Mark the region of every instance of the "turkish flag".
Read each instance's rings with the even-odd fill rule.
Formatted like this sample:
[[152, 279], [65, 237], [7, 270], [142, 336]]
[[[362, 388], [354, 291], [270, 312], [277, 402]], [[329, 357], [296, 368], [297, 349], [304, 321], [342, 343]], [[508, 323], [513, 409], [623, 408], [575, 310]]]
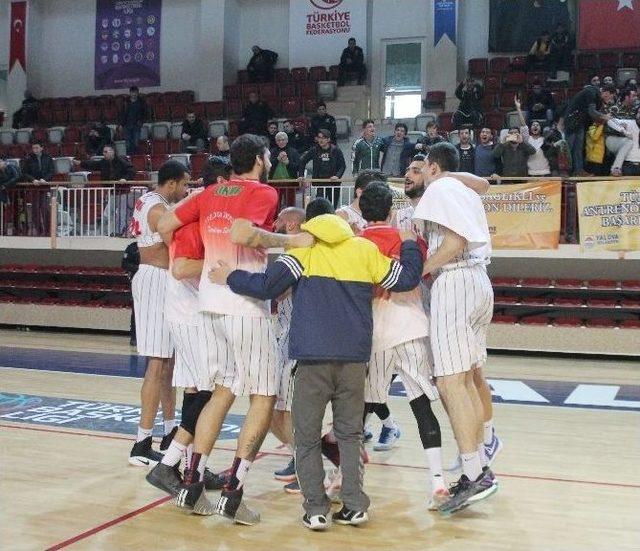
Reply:
[[9, 73], [16, 62], [20, 64], [25, 72], [26, 70], [26, 13], [27, 9], [26, 5], [27, 1], [11, 2], [11, 23], [10, 44], [9, 67]]
[[640, 47], [640, 0], [580, 0], [578, 4], [579, 10], [579, 24], [578, 45], [579, 49], [588, 50], [611, 49], [631, 49]]

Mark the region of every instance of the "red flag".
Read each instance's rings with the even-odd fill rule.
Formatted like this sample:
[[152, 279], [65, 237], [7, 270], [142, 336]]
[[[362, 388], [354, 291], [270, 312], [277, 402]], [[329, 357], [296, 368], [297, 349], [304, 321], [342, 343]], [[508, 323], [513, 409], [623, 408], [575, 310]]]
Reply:
[[588, 50], [630, 48], [640, 48], [640, 0], [582, 0], [578, 2], [579, 10], [579, 26], [578, 45], [579, 49]]
[[16, 62], [20, 64], [25, 72], [26, 70], [26, 59], [25, 55], [26, 47], [26, 1], [11, 2], [11, 23], [10, 44], [9, 67], [9, 73]]

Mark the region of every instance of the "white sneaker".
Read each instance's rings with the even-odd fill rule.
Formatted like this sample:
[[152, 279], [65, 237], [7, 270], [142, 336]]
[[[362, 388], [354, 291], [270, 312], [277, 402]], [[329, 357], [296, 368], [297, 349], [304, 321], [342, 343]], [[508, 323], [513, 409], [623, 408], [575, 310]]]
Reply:
[[436, 488], [433, 492], [429, 500], [428, 505], [428, 511], [434, 511], [438, 510], [439, 506], [441, 505], [449, 499], [450, 499], [451, 495], [446, 488]]
[[310, 516], [306, 514], [302, 517], [302, 521], [305, 527], [315, 531], [319, 531], [326, 530], [330, 525], [330, 521], [326, 515], [314, 515]]
[[392, 449], [401, 435], [401, 432], [397, 424], [394, 428], [390, 428], [383, 426], [377, 443], [373, 447], [373, 451], [384, 451]]

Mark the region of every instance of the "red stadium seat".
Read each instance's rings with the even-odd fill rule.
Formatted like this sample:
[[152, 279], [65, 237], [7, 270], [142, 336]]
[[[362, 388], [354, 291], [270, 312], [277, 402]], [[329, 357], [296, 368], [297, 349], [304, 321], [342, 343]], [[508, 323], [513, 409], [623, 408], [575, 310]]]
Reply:
[[636, 329], [640, 328], [640, 319], [632, 319], [630, 320], [623, 320], [620, 324], [620, 328]]
[[237, 73], [237, 82], [240, 84], [248, 83], [249, 81], [249, 74], [247, 70], [238, 70]]
[[289, 83], [284, 83], [280, 84], [280, 96], [283, 98], [297, 97], [297, 88], [295, 83], [291, 83], [287, 82]]
[[522, 297], [520, 300], [520, 304], [527, 306], [538, 306], [549, 305], [550, 301], [549, 297]]
[[495, 57], [489, 61], [490, 72], [499, 74], [503, 74], [509, 71], [511, 63], [510, 57]]
[[627, 308], [640, 309], [640, 299], [627, 298], [623, 298], [621, 301], [621, 307], [623, 308]]
[[174, 154], [178, 153], [182, 153], [182, 147], [181, 140], [179, 139], [170, 139], [169, 144], [169, 149], [170, 153]]
[[196, 116], [197, 117], [201, 119], [206, 119], [205, 104], [206, 103], [200, 102], [196, 102], [198, 103], [193, 103], [188, 106], [186, 110], [194, 112]]
[[283, 98], [281, 106], [281, 111], [283, 115], [287, 117], [296, 117], [302, 113], [302, 103], [300, 98]]
[[446, 98], [446, 91], [435, 90], [437, 91], [428, 91], [426, 94], [425, 103], [425, 107], [430, 108], [437, 108], [444, 109]]
[[597, 55], [592, 53], [578, 53], [576, 61], [578, 69], [583, 70], [595, 70], [599, 67]]
[[185, 90], [177, 92], [177, 101], [178, 103], [189, 104], [194, 102], [195, 98], [195, 96], [194, 91], [190, 90]]
[[618, 304], [615, 299], [599, 298], [590, 298], [586, 300], [587, 307], [594, 308], [615, 308]]
[[498, 110], [493, 112], [485, 114], [485, 124], [491, 129], [498, 132], [503, 128], [504, 124], [504, 114]]
[[259, 94], [260, 92], [260, 87], [258, 84], [252, 83], [248, 83], [250, 84], [246, 84], [242, 85], [242, 96], [245, 100], [248, 98], [249, 94], [254, 93]]
[[582, 299], [578, 297], [559, 297], [554, 299], [553, 303], [555, 307], [556, 306], [567, 308], [578, 308], [582, 307], [584, 303]]
[[314, 66], [309, 69], [309, 80], [315, 81], [326, 80], [327, 70], [326, 72], [326, 67], [322, 66]]
[[527, 61], [527, 57], [525, 56], [514, 56], [512, 60], [511, 61], [511, 68], [510, 66], [511, 71], [524, 71], [526, 67]]
[[628, 280], [626, 281], [622, 281], [621, 284], [621, 288], [624, 290], [640, 290], [640, 280]]
[[176, 104], [170, 106], [170, 111], [171, 119], [169, 120], [176, 121], [183, 121], [186, 117], [186, 112], [187, 110], [185, 104]]
[[515, 287], [519, 286], [520, 282], [520, 278], [502, 277], [495, 277], [491, 280], [493, 287]]
[[179, 96], [178, 92], [164, 92], [163, 95], [163, 100], [165, 104], [169, 105], [173, 105], [179, 102]]
[[492, 323], [507, 324], [513, 324], [517, 323], [518, 319], [517, 316], [511, 315], [504, 315], [494, 314], [492, 319]]
[[197, 179], [200, 175], [205, 164], [207, 162], [208, 156], [206, 153], [200, 153], [196, 154], [192, 154], [190, 158], [192, 179]]
[[520, 318], [520, 323], [526, 325], [549, 325], [550, 320], [547, 316], [541, 315], [535, 316], [528, 316]]
[[519, 303], [520, 299], [519, 297], [513, 296], [496, 296], [494, 300], [494, 304], [497, 306], [508, 305], [514, 305]]
[[280, 83], [284, 82], [288, 82], [291, 80], [291, 76], [290, 72], [288, 68], [276, 68], [274, 72], [274, 79], [275, 81]]
[[150, 157], [151, 171], [157, 171], [169, 158], [167, 154], [152, 154]]
[[224, 88], [224, 99], [240, 99], [242, 95], [242, 85], [225, 85]]
[[554, 282], [554, 287], [559, 288], [565, 288], [569, 289], [580, 288], [584, 288], [585, 286], [583, 280], [575, 279], [556, 279]]
[[336, 81], [338, 80], [339, 72], [339, 66], [337, 65], [333, 65], [331, 66], [330, 66], [328, 71], [327, 74], [327, 79], [330, 80]]
[[168, 140], [153, 140], [151, 144], [152, 150], [152, 154], [157, 156], [158, 155], [165, 155], [169, 153], [169, 144]]
[[500, 110], [504, 112], [515, 110], [515, 94], [513, 90], [509, 91], [503, 91], [500, 93], [499, 100]]
[[453, 112], [443, 112], [438, 115], [438, 125], [442, 132], [451, 132], [453, 129], [453, 120], [452, 122]]
[[60, 156], [75, 157], [76, 155], [76, 144], [74, 143], [64, 143], [60, 144], [59, 154]]
[[242, 116], [242, 104], [241, 100], [237, 99], [230, 99], [225, 102], [226, 108], [225, 106], [225, 111], [228, 117], [238, 118]]
[[144, 155], [132, 155], [130, 159], [131, 163], [133, 166], [135, 171], [147, 171], [149, 168], [149, 160], [148, 156]]
[[521, 281], [521, 286], [524, 287], [544, 287], [542, 288], [550, 287], [552, 282], [551, 278], [523, 278]]
[[64, 142], [79, 142], [81, 137], [79, 128], [75, 126], [69, 126], [65, 128], [63, 139]]
[[526, 75], [526, 82], [528, 86], [534, 85], [532, 84], [537, 81], [543, 84], [546, 82], [547, 76], [547, 72], [527, 72]]
[[303, 108], [305, 113], [308, 114], [315, 114], [317, 110], [317, 103], [318, 103], [316, 98], [303, 98]]
[[496, 92], [500, 90], [501, 86], [501, 76], [493, 74], [491, 75], [487, 75], [484, 82], [485, 88], [485, 92], [489, 91], [490, 92]]
[[492, 111], [497, 107], [497, 103], [498, 95], [494, 93], [486, 92], [483, 97], [481, 101], [482, 106], [485, 112]]
[[640, 67], [640, 53], [631, 52], [627, 52], [622, 54], [622, 64], [621, 62], [622, 67], [629, 67], [636, 68]]
[[488, 70], [488, 58], [473, 58], [469, 59], [468, 66], [468, 72], [470, 76], [475, 77], [484, 77]]
[[259, 93], [261, 98], [266, 101], [271, 100], [275, 100], [278, 96], [278, 88], [275, 82], [266, 83], [260, 84]]
[[63, 125], [67, 123], [68, 119], [68, 113], [66, 110], [56, 109], [52, 111], [52, 123], [56, 125]]
[[592, 328], [612, 328], [617, 326], [616, 321], [612, 319], [606, 318], [595, 318], [593, 319], [586, 320], [586, 326]]
[[224, 118], [224, 103], [220, 101], [212, 101], [210, 102], [206, 102], [205, 105], [206, 118], [210, 120], [216, 120]]
[[107, 123], [114, 123], [119, 121], [119, 112], [117, 108], [113, 106], [107, 106], [102, 109], [102, 116]]
[[77, 123], [86, 122], [86, 112], [84, 108], [80, 106], [76, 107], [70, 108], [69, 118], [69, 122]]
[[558, 317], [553, 320], [553, 326], [576, 327], [582, 327], [582, 319], [580, 318], [568, 316]]
[[620, 284], [616, 281], [611, 279], [597, 279], [595, 280], [591, 280], [587, 282], [587, 287], [591, 289], [600, 289], [615, 290], [620, 288]]
[[304, 98], [315, 98], [317, 94], [317, 89], [316, 82], [308, 81], [303, 82], [298, 82], [297, 85], [300, 96]]
[[520, 88], [524, 86], [526, 82], [526, 73], [520, 71], [509, 73], [504, 76], [503, 85], [511, 89], [515, 89]]
[[291, 80], [295, 82], [299, 82], [308, 80], [308, 71], [306, 67], [297, 67], [291, 69]]
[[[620, 64], [620, 52], [600, 52], [598, 58], [599, 56], [599, 64], [601, 69], [608, 68], [617, 68]], [[603, 71], [603, 76], [607, 76], [604, 73]]]

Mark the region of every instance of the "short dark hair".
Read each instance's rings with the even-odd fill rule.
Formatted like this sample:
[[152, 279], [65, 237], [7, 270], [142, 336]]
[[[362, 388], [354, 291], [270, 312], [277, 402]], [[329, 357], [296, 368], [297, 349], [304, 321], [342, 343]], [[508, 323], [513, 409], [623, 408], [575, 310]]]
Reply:
[[326, 103], [323, 101], [318, 101], [316, 105], [316, 109], [320, 107], [325, 107], [326, 109]]
[[421, 153], [418, 153], [412, 157], [412, 162], [414, 161], [421, 162], [425, 162], [426, 160], [426, 155]]
[[356, 39], [354, 37], [350, 37], [348, 40], [348, 43], [352, 41], [355, 42], [356, 42]]
[[129, 89], [130, 94], [132, 92], [139, 92], [139, 88], [136, 86], [131, 86]]
[[183, 178], [187, 171], [184, 165], [174, 160], [169, 160], [162, 164], [158, 172], [158, 186], [162, 186], [171, 180], [179, 180]]
[[589, 81], [596, 77], [600, 78], [599, 73], [590, 73], [588, 77]]
[[405, 134], [408, 133], [408, 126], [404, 123], [396, 123], [394, 129], [402, 128], [405, 130]]
[[363, 218], [368, 222], [374, 222], [385, 221], [388, 217], [392, 207], [393, 201], [393, 196], [389, 187], [385, 182], [379, 181], [374, 181], [369, 183], [360, 196], [359, 205]]
[[263, 137], [252, 134], [243, 134], [234, 140], [230, 148], [230, 162], [234, 172], [239, 175], [250, 172], [253, 168], [256, 161], [256, 157], [264, 155], [267, 149], [267, 142]]
[[316, 136], [318, 135], [322, 135], [325, 138], [331, 139], [331, 134], [329, 130], [322, 128], [317, 131]]
[[[216, 155], [212, 155], [208, 160], [210, 168], [207, 172], [210, 182], [215, 182], [219, 176], [227, 180], [229, 179], [232, 171], [232, 168], [227, 158]], [[206, 185], [208, 182], [205, 182]]]
[[268, 126], [269, 126], [273, 125], [278, 126], [278, 123], [279, 122], [271, 120], [273, 121], [268, 121]]
[[364, 119], [362, 123], [362, 128], [364, 129], [369, 124], [375, 124], [375, 121], [372, 119]]
[[432, 145], [427, 156], [428, 163], [437, 163], [442, 172], [449, 171], [454, 172], [459, 170], [459, 165], [460, 163], [458, 149], [449, 142], [442, 142]]
[[372, 182], [376, 181], [387, 182], [387, 176], [378, 170], [366, 169], [359, 172], [355, 180], [354, 187], [354, 196], [356, 190], [360, 189], [364, 189]]
[[306, 213], [306, 220], [308, 221], [318, 216], [325, 214], [335, 214], [335, 210], [331, 202], [325, 198], [316, 198], [309, 203], [306, 208], [305, 215]]
[[44, 148], [44, 142], [41, 140], [37, 140], [33, 142], [32, 145], [38, 145]]
[[283, 124], [290, 123], [288, 124], [295, 125], [294, 121], [290, 119], [287, 119], [283, 121]]
[[602, 86], [601, 87], [601, 92], [608, 92], [612, 94], [616, 94], [617, 93], [617, 89], [615, 85], [613, 84], [606, 84]]
[[435, 121], [429, 120], [426, 125], [426, 129], [433, 128], [431, 127], [439, 128], [437, 123]]
[[520, 127], [515, 125], [509, 127], [508, 132], [511, 132], [513, 130], [517, 130], [520, 134]]

